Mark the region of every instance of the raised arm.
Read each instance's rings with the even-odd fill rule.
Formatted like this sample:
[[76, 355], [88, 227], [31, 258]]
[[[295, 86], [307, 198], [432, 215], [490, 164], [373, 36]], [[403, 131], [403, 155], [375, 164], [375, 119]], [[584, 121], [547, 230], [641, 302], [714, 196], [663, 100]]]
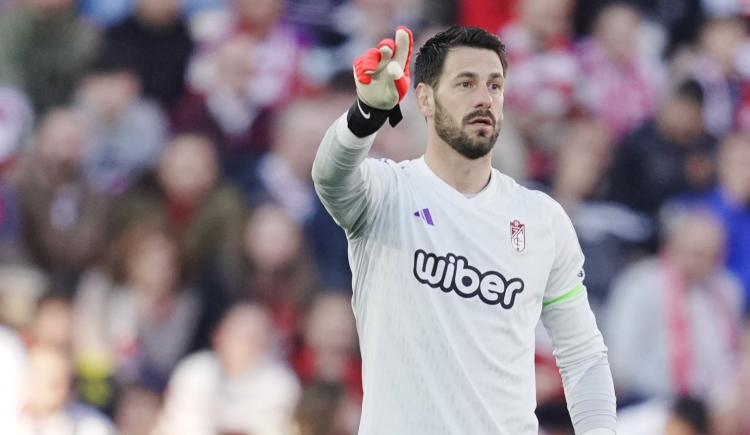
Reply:
[[346, 115], [342, 116], [329, 128], [320, 145], [313, 165], [312, 176], [316, 191], [326, 208], [336, 221], [341, 226], [351, 235], [361, 234], [375, 214], [368, 211], [376, 210], [386, 193], [392, 178], [389, 174], [390, 168], [385, 163], [366, 158], [376, 133], [388, 119], [393, 127], [402, 117], [398, 105], [407, 93], [410, 80], [408, 67], [412, 53], [413, 36], [408, 29], [400, 27], [396, 32], [396, 40], [387, 39], [355, 60], [353, 68], [358, 98]]

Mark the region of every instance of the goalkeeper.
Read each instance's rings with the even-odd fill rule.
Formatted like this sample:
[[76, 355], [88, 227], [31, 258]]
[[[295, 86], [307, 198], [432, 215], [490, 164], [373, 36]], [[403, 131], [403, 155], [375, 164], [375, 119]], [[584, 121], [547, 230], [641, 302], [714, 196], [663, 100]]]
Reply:
[[576, 434], [605, 435], [615, 434], [615, 397], [606, 348], [587, 300], [583, 268], [584, 258], [569, 218], [558, 204], [545, 194], [526, 189], [490, 166], [490, 154], [502, 126], [503, 93], [508, 65], [503, 44], [494, 35], [475, 28], [451, 28], [429, 39], [417, 54], [414, 71], [417, 105], [429, 126], [425, 155], [417, 160], [398, 162], [366, 158], [375, 134], [387, 121], [393, 126], [402, 118], [398, 107], [411, 85], [410, 71], [413, 38], [409, 30], [400, 26], [393, 40], [385, 40], [356, 60], [353, 68], [358, 97], [349, 110], [330, 127], [320, 145], [312, 171], [317, 193], [335, 220], [346, 232], [353, 275], [353, 304], [363, 359], [364, 400], [359, 434], [364, 435], [536, 435], [534, 361], [535, 328], [540, 317], [552, 340]]

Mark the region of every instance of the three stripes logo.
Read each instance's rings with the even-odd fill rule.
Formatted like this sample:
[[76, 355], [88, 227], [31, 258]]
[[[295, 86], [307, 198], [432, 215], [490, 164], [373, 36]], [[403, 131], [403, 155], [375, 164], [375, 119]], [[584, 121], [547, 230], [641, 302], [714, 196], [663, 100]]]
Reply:
[[428, 225], [433, 226], [434, 226], [434, 222], [432, 218], [431, 214], [428, 208], [424, 208], [413, 213], [413, 216], [425, 221]]

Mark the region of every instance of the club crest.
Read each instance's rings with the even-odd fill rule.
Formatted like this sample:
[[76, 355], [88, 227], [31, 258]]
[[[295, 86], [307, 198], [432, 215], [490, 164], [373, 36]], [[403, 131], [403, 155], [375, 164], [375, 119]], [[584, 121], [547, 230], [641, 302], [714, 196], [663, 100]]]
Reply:
[[517, 219], [510, 222], [511, 238], [511, 243], [517, 252], [522, 252], [525, 248], [525, 224], [520, 223]]

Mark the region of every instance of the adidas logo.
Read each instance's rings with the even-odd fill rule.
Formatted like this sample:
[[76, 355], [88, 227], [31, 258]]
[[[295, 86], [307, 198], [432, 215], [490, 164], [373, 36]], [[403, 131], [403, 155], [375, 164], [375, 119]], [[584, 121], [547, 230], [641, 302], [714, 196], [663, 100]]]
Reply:
[[424, 209], [414, 212], [413, 215], [414, 216], [423, 220], [429, 225], [434, 226], [434, 222], [432, 218], [431, 214], [428, 208], [424, 208]]

